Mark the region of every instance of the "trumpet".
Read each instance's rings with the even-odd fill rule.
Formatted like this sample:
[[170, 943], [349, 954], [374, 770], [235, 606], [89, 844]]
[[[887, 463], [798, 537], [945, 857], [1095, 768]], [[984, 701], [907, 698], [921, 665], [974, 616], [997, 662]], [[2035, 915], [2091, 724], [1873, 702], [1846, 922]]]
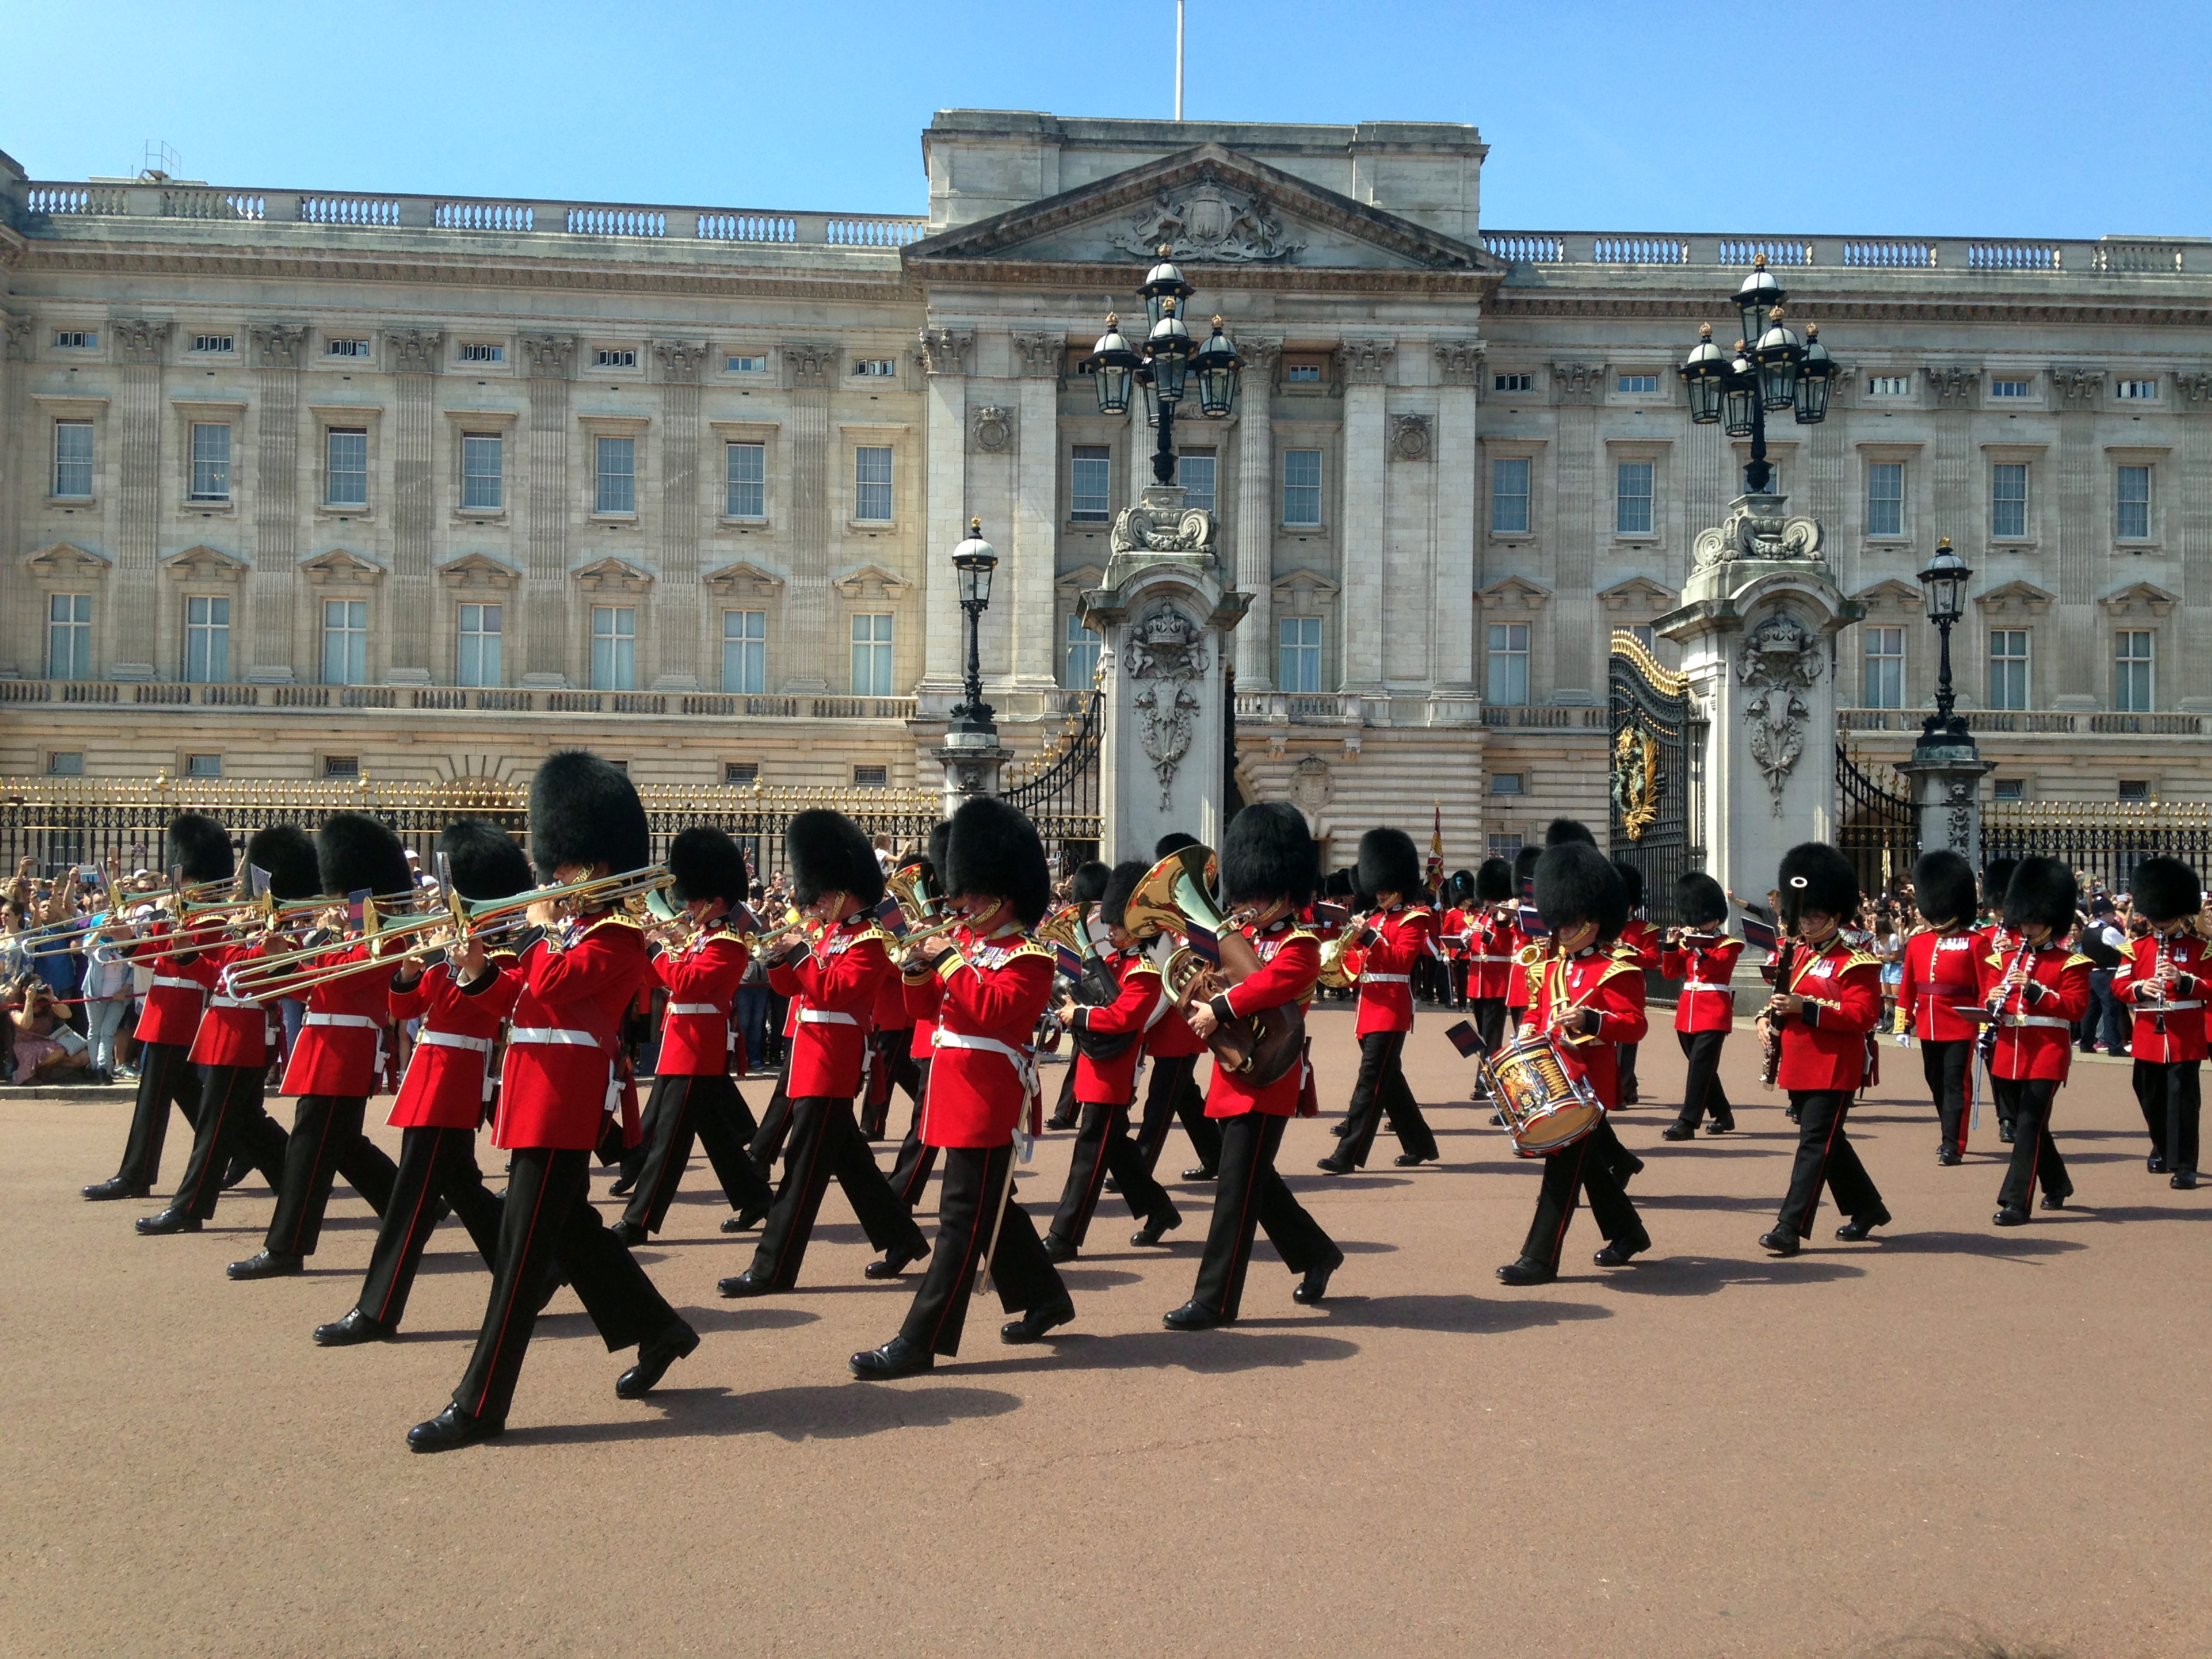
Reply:
[[1355, 910], [1346, 915], [1334, 936], [1324, 940], [1322, 949], [1322, 967], [1318, 984], [1331, 989], [1346, 988], [1354, 982], [1354, 976], [1346, 965], [1344, 958], [1369, 922], [1370, 913]]
[[647, 903], [671, 885], [674, 877], [665, 865], [650, 865], [630, 871], [534, 888], [504, 898], [475, 901], [456, 900], [456, 912], [469, 932], [490, 921], [523, 914], [539, 902], [549, 902], [566, 907], [572, 914], [586, 909], [608, 908], [635, 898]]
[[[491, 940], [528, 927], [523, 917], [505, 917], [483, 928], [470, 930], [459, 927], [449, 915], [439, 913], [423, 918], [404, 918], [370, 938], [373, 947], [398, 933], [422, 931], [422, 938], [390, 952], [374, 947], [369, 957], [312, 966], [299, 965], [345, 948], [340, 942], [286, 953], [281, 957], [254, 958], [226, 971], [222, 976], [225, 994], [258, 1001], [293, 998], [319, 985], [379, 968], [392, 968], [451, 950], [464, 939]], [[281, 972], [256, 974], [254, 970], [279, 961], [286, 964]]]
[[918, 954], [915, 947], [951, 932], [967, 924], [970, 918], [963, 913], [941, 916], [920, 927], [911, 929], [902, 942], [899, 959], [903, 970]]

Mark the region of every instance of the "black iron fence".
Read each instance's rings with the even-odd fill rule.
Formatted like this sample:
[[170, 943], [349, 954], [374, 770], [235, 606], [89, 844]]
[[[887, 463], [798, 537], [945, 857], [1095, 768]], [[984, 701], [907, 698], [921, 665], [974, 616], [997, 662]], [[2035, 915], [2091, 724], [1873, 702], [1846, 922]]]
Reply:
[[1863, 894], [1897, 893], [1908, 880], [1918, 854], [1919, 835], [1916, 808], [1902, 781], [1887, 766], [1876, 761], [1863, 768], [1839, 742], [1834, 753], [1838, 811], [1836, 845], [1854, 864]]
[[2115, 894], [2128, 891], [2137, 864], [2155, 854], [2179, 858], [2198, 871], [2201, 879], [2212, 873], [2212, 805], [2155, 803], [2136, 804], [2046, 802], [1998, 804], [1985, 809], [1982, 838], [1985, 860], [2039, 855], [2060, 858], [2082, 876], [2085, 894], [2100, 887]]

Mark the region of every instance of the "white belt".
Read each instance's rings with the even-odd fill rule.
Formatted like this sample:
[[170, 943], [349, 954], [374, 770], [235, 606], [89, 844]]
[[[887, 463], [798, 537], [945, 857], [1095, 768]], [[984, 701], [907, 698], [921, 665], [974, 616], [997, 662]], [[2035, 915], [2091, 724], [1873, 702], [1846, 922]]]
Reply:
[[665, 1012], [672, 1014], [727, 1017], [727, 1011], [717, 1005], [707, 1003], [670, 1003]]
[[1410, 975], [1402, 974], [1387, 974], [1363, 973], [1358, 983], [1363, 986], [1372, 984], [1410, 984]]
[[2002, 1024], [2008, 1027], [2039, 1027], [2071, 1030], [2075, 1022], [2055, 1017], [2027, 1015], [2008, 1012], [2002, 1017]]
[[2138, 1012], [2154, 1013], [2200, 1009], [2206, 1006], [2202, 1000], [2182, 1000], [2179, 1001], [2142, 1001], [2135, 1004]]
[[216, 994], [210, 999], [210, 1008], [258, 1008], [262, 1006], [257, 1000], [234, 997], [225, 994]]
[[998, 1054], [1012, 1060], [1026, 1091], [1035, 1087], [1036, 1079], [1033, 1054], [996, 1039], [981, 1036], [945, 1031], [940, 1029], [934, 1035], [934, 1046], [939, 1048], [968, 1049]]
[[599, 1048], [599, 1039], [590, 1032], [557, 1028], [528, 1028], [517, 1026], [510, 1031], [510, 1044], [532, 1044]]
[[1681, 989], [1684, 993], [1701, 991], [1714, 992], [1727, 992], [1732, 990], [1732, 986], [1724, 983], [1686, 981], [1682, 983]]
[[835, 1011], [810, 1008], [800, 1009], [799, 1018], [800, 1024], [834, 1024], [857, 1026], [859, 1022], [850, 1014]]
[[336, 1027], [371, 1030], [377, 1030], [381, 1023], [362, 1015], [310, 1012], [305, 1015], [303, 1023], [306, 1026]]
[[1479, 955], [1471, 958], [1474, 963], [1503, 964], [1510, 963], [1514, 958], [1507, 956]]
[[470, 1050], [489, 1058], [495, 1048], [492, 1039], [432, 1030], [424, 1030], [418, 1034], [417, 1045]]
[[173, 976], [166, 976], [156, 974], [151, 980], [151, 986], [160, 988], [190, 990], [197, 992], [204, 991], [206, 988], [196, 981]]

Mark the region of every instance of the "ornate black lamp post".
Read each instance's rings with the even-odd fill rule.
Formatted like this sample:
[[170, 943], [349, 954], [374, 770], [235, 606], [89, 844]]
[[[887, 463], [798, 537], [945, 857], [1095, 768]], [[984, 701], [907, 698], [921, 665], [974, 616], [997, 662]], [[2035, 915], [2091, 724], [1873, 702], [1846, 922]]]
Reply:
[[1792, 410], [1797, 424], [1810, 425], [1824, 422], [1836, 364], [1817, 337], [1817, 325], [1809, 325], [1802, 340], [1784, 321], [1785, 290], [1768, 270], [1762, 253], [1735, 296], [1742, 331], [1732, 354], [1715, 344], [1710, 323], [1700, 326], [1700, 342], [1679, 368], [1688, 388], [1692, 421], [1698, 424], [1724, 422], [1728, 435], [1751, 440], [1750, 457], [1743, 471], [1746, 494], [1765, 495], [1772, 480], [1765, 440], [1765, 415]]
[[980, 665], [979, 639], [980, 617], [988, 607], [993, 575], [998, 561], [994, 549], [981, 538], [979, 517], [971, 519], [970, 533], [956, 549], [951, 557], [957, 574], [959, 601], [966, 617], [967, 648], [963, 701], [951, 710], [949, 726], [951, 733], [985, 734], [995, 739], [994, 708], [983, 700]]
[[1152, 467], [1156, 483], [1164, 487], [1175, 483], [1176, 465], [1173, 434], [1176, 412], [1194, 387], [1200, 413], [1208, 419], [1224, 419], [1234, 410], [1240, 383], [1241, 360], [1216, 315], [1211, 336], [1201, 345], [1194, 341], [1178, 312], [1194, 290], [1170, 258], [1171, 248], [1163, 245], [1158, 260], [1139, 290], [1146, 301], [1149, 329], [1142, 352], [1133, 349], [1121, 331], [1118, 315], [1109, 313], [1106, 331], [1078, 369], [1093, 376], [1100, 412], [1115, 416], [1127, 413], [1132, 382], [1142, 390], [1149, 422], [1158, 429]]
[[1972, 751], [1975, 746], [1966, 720], [1955, 714], [1949, 644], [1952, 629], [1962, 618], [1966, 583], [1973, 574], [1946, 537], [1940, 538], [1936, 553], [1917, 578], [1925, 592], [1928, 619], [1939, 629], [1940, 650], [1936, 712], [1926, 718], [1916, 750], [1937, 748]]

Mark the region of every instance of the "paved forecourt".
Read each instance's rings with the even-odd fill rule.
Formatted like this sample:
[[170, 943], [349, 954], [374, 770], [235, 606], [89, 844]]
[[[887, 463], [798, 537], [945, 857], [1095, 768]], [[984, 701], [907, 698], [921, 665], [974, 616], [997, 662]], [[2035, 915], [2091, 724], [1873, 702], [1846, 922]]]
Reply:
[[[1064, 1341], [1019, 1351], [997, 1343], [995, 1298], [980, 1300], [959, 1361], [890, 1387], [848, 1381], [844, 1357], [893, 1333], [913, 1288], [866, 1283], [860, 1231], [834, 1195], [797, 1293], [742, 1304], [717, 1299], [713, 1281], [745, 1264], [702, 1160], [644, 1263], [707, 1340], [644, 1404], [614, 1399], [618, 1371], [567, 1292], [549, 1310], [503, 1442], [444, 1458], [410, 1456], [404, 1431], [439, 1408], [465, 1364], [488, 1282], [458, 1224], [440, 1230], [397, 1343], [325, 1352], [308, 1332], [350, 1305], [374, 1233], [367, 1208], [344, 1194], [305, 1277], [237, 1285], [222, 1267], [254, 1249], [270, 1200], [257, 1182], [228, 1195], [208, 1233], [149, 1241], [129, 1226], [149, 1206], [82, 1204], [76, 1188], [112, 1170], [129, 1108], [115, 1099], [0, 1093], [9, 1279], [0, 1381], [10, 1402], [0, 1484], [0, 1651], [228, 1654], [1139, 1650], [1855, 1655], [1942, 1618], [2085, 1656], [2204, 1652], [2205, 1505], [2211, 1199], [2150, 1177], [2124, 1064], [2083, 1062], [2056, 1113], [2079, 1202], [2015, 1232], [1992, 1230], [2000, 1150], [1987, 1114], [1964, 1168], [1940, 1170], [1917, 1054], [1884, 1048], [1885, 1081], [1851, 1122], [1898, 1222], [1873, 1245], [1837, 1244], [1829, 1209], [1803, 1256], [1771, 1261], [1755, 1246], [1781, 1195], [1794, 1137], [1741, 1029], [1724, 1071], [1743, 1131], [1679, 1146], [1660, 1142], [1683, 1072], [1671, 1031], [1644, 1046], [1644, 1107], [1623, 1117], [1654, 1252], [1626, 1271], [1591, 1268], [1595, 1229], [1578, 1218], [1558, 1284], [1511, 1293], [1492, 1279], [1526, 1230], [1538, 1176], [1464, 1099], [1468, 1073], [1425, 1012], [1407, 1063], [1444, 1145], [1443, 1165], [1397, 1171], [1386, 1133], [1368, 1174], [1335, 1181], [1315, 1173], [1328, 1120], [1292, 1125], [1281, 1166], [1350, 1255], [1323, 1309], [1304, 1310], [1263, 1244], [1237, 1329], [1182, 1336], [1158, 1322], [1189, 1291], [1208, 1195], [1187, 1183], [1171, 1250], [1133, 1250], [1125, 1208], [1109, 1196], [1070, 1280], [1079, 1313]], [[1340, 1110], [1356, 1058], [1346, 1012], [1314, 1018], [1323, 1101]], [[1068, 1156], [1065, 1134], [1045, 1145], [1024, 1200], [1048, 1209]], [[1177, 1131], [1162, 1167], [1190, 1161]]]

